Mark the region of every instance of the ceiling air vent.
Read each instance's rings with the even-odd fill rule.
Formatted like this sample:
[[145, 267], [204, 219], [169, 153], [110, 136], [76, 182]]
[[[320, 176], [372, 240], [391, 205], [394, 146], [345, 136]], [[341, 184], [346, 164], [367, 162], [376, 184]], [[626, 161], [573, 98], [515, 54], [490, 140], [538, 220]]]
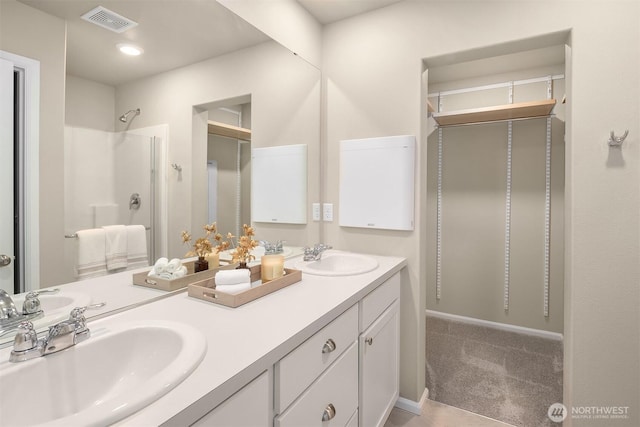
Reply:
[[107, 9], [102, 6], [99, 6], [81, 16], [82, 19], [117, 33], [121, 33], [138, 25], [139, 24], [114, 12]]

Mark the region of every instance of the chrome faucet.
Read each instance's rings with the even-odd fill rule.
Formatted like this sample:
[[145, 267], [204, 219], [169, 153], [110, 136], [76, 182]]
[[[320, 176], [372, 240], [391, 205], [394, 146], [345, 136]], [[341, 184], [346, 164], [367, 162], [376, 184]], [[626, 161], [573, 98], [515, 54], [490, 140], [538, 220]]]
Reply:
[[260, 245], [265, 247], [265, 255], [277, 254], [282, 253], [284, 252], [283, 247], [283, 245], [284, 241], [280, 240], [279, 240], [275, 242], [277, 243], [272, 243], [268, 241], [260, 241]]
[[23, 304], [21, 312], [18, 311], [10, 295], [5, 290], [0, 290], [0, 336], [18, 327], [19, 324], [27, 320], [32, 320], [44, 316], [39, 297], [40, 294], [47, 293], [55, 293], [60, 290], [56, 288], [52, 289], [45, 289], [37, 291], [33, 291], [26, 294]]
[[307, 247], [304, 248], [304, 254], [303, 261], [316, 261], [321, 260], [322, 254], [325, 250], [332, 249], [331, 246], [320, 243], [313, 246], [313, 248]]
[[37, 334], [31, 321], [27, 321], [20, 323], [14, 341], [14, 345], [9, 358], [9, 362], [20, 362], [43, 356], [63, 350], [83, 341], [90, 337], [90, 331], [86, 324], [86, 319], [83, 313], [88, 309], [92, 309], [102, 307], [106, 303], [100, 303], [82, 307], [77, 307], [72, 310], [68, 319], [50, 327], [46, 337], [38, 339]]

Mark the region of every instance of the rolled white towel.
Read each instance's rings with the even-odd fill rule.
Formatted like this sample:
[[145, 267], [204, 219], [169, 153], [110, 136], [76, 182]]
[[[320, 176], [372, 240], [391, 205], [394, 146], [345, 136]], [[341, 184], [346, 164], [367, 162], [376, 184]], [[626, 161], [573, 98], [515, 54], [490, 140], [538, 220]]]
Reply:
[[169, 273], [173, 273], [177, 271], [182, 265], [181, 260], [176, 258], [169, 260], [164, 270], [165, 271]]
[[162, 257], [158, 259], [154, 265], [153, 270], [156, 274], [159, 274], [164, 272], [167, 265], [169, 261], [166, 257]]
[[177, 270], [173, 272], [172, 277], [174, 279], [183, 277], [187, 275], [187, 270], [186, 266], [182, 266], [177, 269]]
[[238, 269], [234, 270], [221, 270], [216, 273], [215, 277], [215, 281], [216, 285], [224, 285], [222, 286], [231, 285], [250, 284], [250, 271], [247, 269]]
[[236, 294], [251, 288], [251, 284], [248, 282], [243, 284], [225, 285], [216, 285], [215, 289], [218, 291], [230, 294]]
[[173, 274], [166, 272], [164, 272], [157, 275], [155, 276], [160, 278], [162, 278], [160, 279], [170, 280], [173, 278]]

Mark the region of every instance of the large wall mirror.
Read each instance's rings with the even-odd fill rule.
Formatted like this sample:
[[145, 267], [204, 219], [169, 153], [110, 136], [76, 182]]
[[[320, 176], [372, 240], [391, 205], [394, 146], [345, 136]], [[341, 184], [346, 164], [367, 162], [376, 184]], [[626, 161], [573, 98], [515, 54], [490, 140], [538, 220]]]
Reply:
[[[130, 193], [125, 202], [82, 202], [73, 189], [81, 187], [85, 194], [105, 186], [105, 180], [118, 178], [121, 182], [125, 163], [134, 169], [148, 167], [155, 171], [152, 182], [143, 184], [151, 191], [145, 207], [155, 219], [146, 225], [153, 236], [150, 259], [161, 256], [182, 257], [187, 251], [180, 238], [182, 229], [197, 233], [210, 220], [208, 182], [211, 139], [207, 124], [218, 115], [242, 111], [252, 133], [250, 147], [264, 147], [304, 144], [308, 147], [307, 183], [308, 205], [320, 199], [320, 71], [259, 31], [216, 2], [186, 1], [175, 2], [157, 1], [132, 2], [128, 1], [20, 0], [18, 20], [43, 12], [66, 21], [66, 77], [60, 81], [42, 80], [44, 85], [55, 84], [65, 88], [65, 119], [59, 125], [65, 129], [65, 141], [56, 142], [62, 151], [70, 134], [80, 140], [80, 150], [85, 150], [99, 138], [108, 139], [125, 161], [110, 161], [112, 170], [80, 185], [77, 176], [64, 171], [72, 164], [46, 165], [41, 167], [60, 169], [49, 173], [66, 178], [64, 198], [51, 202], [60, 207], [65, 217], [56, 222], [65, 226], [52, 239], [41, 238], [40, 253], [45, 257], [64, 248], [64, 261], [40, 263], [40, 283], [31, 284], [25, 289], [37, 289], [75, 281], [73, 232], [79, 231], [66, 220], [79, 209], [70, 200], [85, 203], [85, 221], [77, 225], [82, 228], [98, 224], [87, 217], [96, 214], [96, 207], [126, 223], [136, 214], [130, 210]], [[290, 245], [301, 246], [317, 241], [320, 234], [320, 223], [310, 221], [306, 224], [255, 223], [256, 238], [266, 240], [286, 240]], [[82, 15], [100, 5], [139, 24], [123, 33], [115, 33], [81, 19]], [[141, 56], [126, 58], [116, 51], [116, 43], [137, 43], [145, 50]], [[93, 158], [92, 169], [106, 153], [89, 150], [85, 154]], [[240, 222], [251, 221], [249, 207], [240, 206]], [[79, 157], [68, 157], [64, 159], [86, 168], [88, 164]], [[58, 120], [60, 113], [44, 112], [42, 120]], [[125, 141], [134, 140], [142, 149], [125, 148]], [[220, 199], [217, 210], [227, 209], [227, 202]], [[126, 206], [120, 214], [116, 213], [113, 204]], [[121, 308], [127, 301], [122, 301], [111, 309]], [[13, 13], [15, 8], [3, 9], [4, 13]], [[54, 208], [39, 214], [52, 215]], [[282, 182], [282, 190], [285, 194], [287, 182]], [[38, 34], [38, 43], [47, 36]], [[228, 206], [232, 210], [237, 217], [236, 206]], [[250, 162], [246, 154], [241, 162]]]

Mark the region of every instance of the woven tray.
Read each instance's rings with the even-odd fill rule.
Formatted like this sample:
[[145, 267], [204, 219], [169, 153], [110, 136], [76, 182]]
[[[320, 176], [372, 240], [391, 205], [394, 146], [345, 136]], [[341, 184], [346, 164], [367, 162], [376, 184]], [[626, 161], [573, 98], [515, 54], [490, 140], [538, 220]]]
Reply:
[[[237, 294], [230, 294], [215, 290], [215, 279], [212, 277], [188, 285], [188, 296], [233, 308], [237, 307], [300, 281], [303, 273], [299, 270], [284, 268], [285, 274], [282, 278], [275, 279], [263, 284], [258, 285]], [[261, 280], [261, 266], [258, 265], [250, 267], [252, 283]]]

